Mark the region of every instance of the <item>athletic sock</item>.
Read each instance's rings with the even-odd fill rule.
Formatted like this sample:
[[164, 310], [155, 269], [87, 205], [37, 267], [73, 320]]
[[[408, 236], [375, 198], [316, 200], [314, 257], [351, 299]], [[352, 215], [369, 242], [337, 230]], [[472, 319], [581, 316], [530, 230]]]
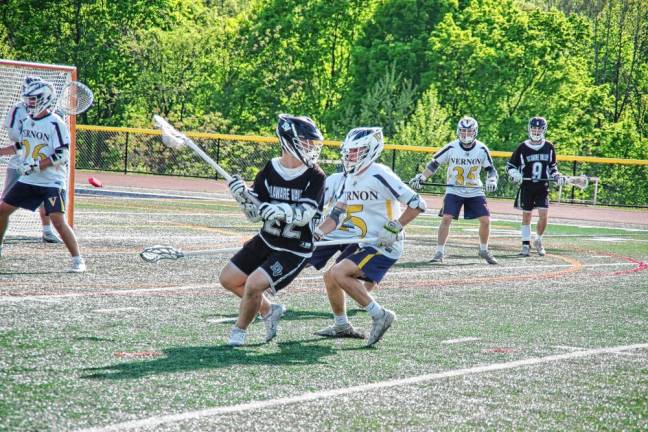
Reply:
[[538, 241], [542, 241], [542, 235], [536, 234], [536, 240]]
[[43, 234], [53, 234], [53, 229], [52, 231], [51, 225], [44, 225], [43, 224], [42, 229]]
[[444, 253], [445, 251], [445, 245], [439, 244], [436, 247], [436, 252], [439, 252]]
[[374, 300], [365, 308], [372, 318], [380, 318], [384, 312], [384, 311], [381, 305]]
[[480, 251], [487, 251], [488, 249], [488, 244], [480, 243]]
[[345, 326], [350, 323], [346, 314], [341, 314], [343, 315], [334, 315], [335, 325], [338, 326]]
[[[531, 238], [531, 229], [530, 225], [521, 225], [521, 236], [523, 243], [525, 242], [529, 242]], [[524, 243], [527, 244], [529, 243]]]
[[80, 256], [76, 256], [72, 257], [72, 260], [74, 264], [78, 263], [83, 262], [83, 258], [79, 255]]

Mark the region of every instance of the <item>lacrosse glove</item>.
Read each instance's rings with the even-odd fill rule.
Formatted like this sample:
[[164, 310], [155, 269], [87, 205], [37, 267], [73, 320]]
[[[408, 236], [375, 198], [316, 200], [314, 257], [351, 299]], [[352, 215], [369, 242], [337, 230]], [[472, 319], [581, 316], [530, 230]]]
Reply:
[[398, 240], [403, 228], [401, 224], [398, 220], [393, 220], [384, 225], [382, 230], [379, 234], [377, 240], [377, 245], [383, 247], [390, 247]]
[[567, 178], [564, 176], [559, 174], [555, 176], [554, 175], [554, 179], [558, 185], [559, 186], [565, 186], [567, 183]]
[[16, 170], [21, 176], [24, 175], [29, 175], [35, 172], [37, 173], [40, 172], [40, 166], [38, 162], [23, 162], [21, 165], [16, 168]]
[[292, 223], [293, 217], [293, 212], [291, 207], [289, 204], [281, 203], [276, 204], [270, 203], [262, 203], [259, 207], [259, 214], [263, 220], [270, 221], [284, 221], [289, 224]]
[[521, 172], [515, 169], [511, 169], [509, 172], [509, 176], [511, 181], [515, 184], [521, 184], [523, 181], [523, 177]]
[[247, 219], [251, 222], [257, 222], [261, 220], [261, 216], [259, 214], [258, 208], [254, 204], [249, 202], [245, 202], [240, 206]]
[[494, 177], [489, 177], [487, 178], [485, 188], [487, 192], [494, 192], [496, 191], [498, 186], [498, 182], [497, 177], [493, 176]]
[[245, 184], [240, 175], [233, 175], [228, 184], [231, 193], [235, 200], [241, 204], [244, 204], [247, 200], [245, 195], [247, 189]]
[[409, 181], [409, 184], [414, 190], [419, 191], [422, 187], [422, 183], [428, 178], [423, 175], [423, 173], [419, 173]]

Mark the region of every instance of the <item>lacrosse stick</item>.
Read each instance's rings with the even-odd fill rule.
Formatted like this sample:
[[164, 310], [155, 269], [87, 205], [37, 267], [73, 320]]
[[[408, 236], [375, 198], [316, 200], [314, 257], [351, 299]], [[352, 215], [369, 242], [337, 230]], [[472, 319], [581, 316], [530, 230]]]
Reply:
[[[180, 149], [186, 146], [192, 150], [228, 182], [232, 179], [232, 176], [228, 173], [208, 155], [192, 140], [184, 134], [180, 132], [159, 115], [154, 115], [153, 119], [156, 125], [160, 129], [162, 136], [162, 142], [167, 146], [174, 149]], [[255, 197], [248, 193], [244, 194], [248, 200], [258, 207], [260, 205], [260, 201]]]
[[422, 185], [427, 186], [449, 187], [466, 188], [477, 188], [481, 189], [485, 186], [471, 185], [456, 185], [452, 184], [436, 183], [421, 183]]
[[89, 87], [82, 83], [77, 81], [72, 81], [64, 86], [57, 98], [56, 106], [54, 110], [62, 113], [65, 115], [78, 115], [84, 112], [92, 105], [94, 98], [93, 93]]
[[[581, 175], [579, 176], [566, 176], [566, 183], [575, 187], [579, 188], [580, 190], [584, 190], [588, 186], [589, 182], [589, 178], [585, 175]], [[556, 182], [558, 181], [552, 178], [550, 179], [542, 179], [524, 178], [521, 180], [528, 181], [533, 181], [540, 182], [544, 181], [551, 182]]]
[[[191, 256], [219, 255], [217, 254], [230, 253], [240, 250], [240, 247], [197, 251], [183, 252], [171, 246], [161, 245], [155, 245], [144, 249], [139, 255], [145, 262], [154, 263], [163, 260], [176, 260]], [[375, 238], [367, 238], [363, 239], [353, 238], [343, 239], [327, 241], [315, 242], [315, 247], [362, 243], [371, 243], [378, 240]]]

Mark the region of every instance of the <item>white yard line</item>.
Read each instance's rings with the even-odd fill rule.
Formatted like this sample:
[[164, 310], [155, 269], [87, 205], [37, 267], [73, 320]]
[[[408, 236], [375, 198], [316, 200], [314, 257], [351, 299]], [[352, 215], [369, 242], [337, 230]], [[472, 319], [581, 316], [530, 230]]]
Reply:
[[443, 344], [455, 344], [460, 343], [474, 341], [478, 341], [482, 339], [478, 337], [463, 337], [461, 338], [451, 339], [440, 342]]
[[137, 307], [117, 307], [119, 308], [114, 308], [96, 309], [91, 311], [91, 312], [98, 313], [105, 313], [122, 312], [137, 311], [141, 309]]
[[202, 418], [257, 410], [343, 396], [353, 394], [374, 391], [379, 389], [413, 385], [438, 380], [531, 366], [544, 364], [604, 354], [616, 354], [628, 351], [648, 348], [648, 343], [637, 344], [605, 348], [591, 349], [550, 356], [532, 358], [521, 360], [453, 370], [367, 384], [343, 388], [306, 393], [297, 396], [257, 401], [237, 405], [225, 406], [193, 411], [177, 414], [157, 416], [103, 426], [80, 430], [79, 432], [98, 432], [121, 431], [139, 428], [150, 428], [166, 424]]
[[[49, 294], [22, 296], [18, 295], [13, 296], [9, 295], [0, 296], [0, 303], [5, 302], [40, 301], [44, 299], [69, 298], [96, 297], [107, 295], [125, 295], [145, 293], [150, 292], [181, 291], [220, 287], [220, 283], [214, 282], [215, 283], [171, 287], [149, 288], [114, 290], [57, 294]], [[447, 273], [457, 274], [460, 273], [474, 273], [475, 268], [461, 268], [457, 269], [450, 266], [437, 265], [435, 268], [427, 270], [418, 270], [402, 271], [387, 273], [386, 279], [397, 279], [401, 276], [406, 275], [417, 275], [434, 274], [441, 275]], [[539, 265], [516, 266], [515, 270], [551, 268], [568, 268], [573, 266], [569, 264]], [[595, 268], [621, 266], [636, 266], [636, 263], [626, 262], [620, 262], [616, 263], [606, 263], [582, 265], [583, 269], [591, 267]], [[321, 275], [297, 277], [294, 282], [319, 280], [323, 279]], [[481, 268], [479, 272], [486, 273], [498, 272], [502, 267], [498, 268], [490, 266]]]

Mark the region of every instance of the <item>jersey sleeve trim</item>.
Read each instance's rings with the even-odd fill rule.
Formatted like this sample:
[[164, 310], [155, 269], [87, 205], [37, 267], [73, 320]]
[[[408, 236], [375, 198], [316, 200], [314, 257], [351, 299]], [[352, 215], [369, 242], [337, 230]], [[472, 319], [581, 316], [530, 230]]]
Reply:
[[398, 199], [400, 195], [388, 182], [384, 177], [379, 174], [374, 174], [374, 177], [380, 181], [383, 185], [387, 187], [394, 197], [394, 198]]

